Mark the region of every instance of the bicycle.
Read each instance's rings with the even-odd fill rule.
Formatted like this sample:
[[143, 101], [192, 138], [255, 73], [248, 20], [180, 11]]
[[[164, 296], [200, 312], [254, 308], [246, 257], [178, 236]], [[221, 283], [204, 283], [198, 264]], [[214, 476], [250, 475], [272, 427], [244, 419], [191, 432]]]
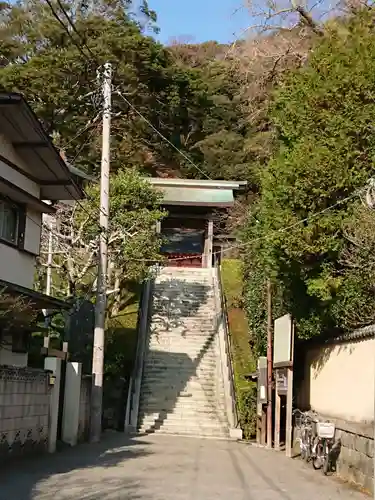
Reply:
[[313, 435], [314, 433], [313, 428], [315, 421], [311, 415], [307, 412], [303, 412], [298, 409], [293, 410], [293, 415], [295, 415], [295, 419], [296, 427], [300, 429], [300, 436], [298, 439], [300, 446], [300, 450], [301, 458], [306, 461], [310, 461], [312, 457]]
[[328, 422], [317, 422], [317, 435], [314, 441], [312, 449], [313, 452], [312, 463], [315, 470], [323, 469], [323, 472], [326, 476], [332, 469], [332, 450], [335, 443], [334, 439], [335, 431], [335, 424]]

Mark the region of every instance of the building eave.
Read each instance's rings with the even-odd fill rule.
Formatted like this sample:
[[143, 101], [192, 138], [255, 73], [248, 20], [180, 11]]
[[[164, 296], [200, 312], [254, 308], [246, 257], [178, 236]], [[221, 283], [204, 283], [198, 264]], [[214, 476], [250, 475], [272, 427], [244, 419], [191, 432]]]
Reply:
[[21, 94], [0, 92], [0, 130], [11, 142], [18, 155], [33, 168], [32, 175], [36, 182], [42, 186], [42, 197], [56, 201], [62, 197], [66, 199], [79, 199], [84, 197], [84, 193], [80, 187], [74, 180], [68, 167], [48, 135], [44, 130], [41, 123], [27, 102]]
[[68, 310], [72, 307], [70, 303], [38, 292], [27, 288], [17, 284], [13, 283], [0, 279], [0, 291], [2, 296], [7, 295], [12, 297], [23, 298], [27, 302], [29, 306], [37, 309], [64, 310]]

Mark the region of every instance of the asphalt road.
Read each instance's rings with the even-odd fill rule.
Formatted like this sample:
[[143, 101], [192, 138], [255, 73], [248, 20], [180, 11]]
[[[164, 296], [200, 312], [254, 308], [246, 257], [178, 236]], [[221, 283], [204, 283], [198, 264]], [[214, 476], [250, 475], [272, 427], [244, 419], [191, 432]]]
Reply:
[[51, 455], [19, 461], [0, 470], [0, 500], [100, 500], [124, 499], [129, 500], [303, 500], [364, 500], [368, 497], [331, 477], [327, 477], [298, 460], [287, 459], [283, 454], [240, 443], [157, 435], [129, 439], [120, 434], [110, 433], [97, 445], [83, 445]]

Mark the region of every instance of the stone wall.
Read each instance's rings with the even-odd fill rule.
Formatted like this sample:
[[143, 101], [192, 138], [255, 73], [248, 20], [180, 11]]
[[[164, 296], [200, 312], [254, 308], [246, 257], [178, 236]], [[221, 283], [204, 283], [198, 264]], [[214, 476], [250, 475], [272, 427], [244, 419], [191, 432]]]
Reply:
[[349, 423], [344, 421], [336, 420], [336, 433], [335, 438], [341, 440], [341, 448], [337, 466], [337, 474], [344, 479], [357, 484], [364, 488], [371, 493], [373, 492], [374, 472], [374, 464], [373, 460], [374, 454], [374, 439], [373, 426]]
[[[368, 492], [372, 494], [374, 489], [373, 487], [374, 479], [374, 442], [372, 426], [358, 424], [319, 415], [319, 420], [334, 422], [336, 426], [335, 439], [337, 447], [338, 455], [336, 466], [336, 472], [339, 477], [364, 489]], [[297, 456], [300, 451], [299, 445], [300, 429], [294, 426], [293, 439], [293, 455]]]
[[45, 371], [26, 368], [8, 367], [0, 366], [0, 462], [8, 460], [12, 457], [31, 452], [44, 451], [48, 450], [49, 414], [50, 393], [49, 380], [49, 374]]
[[80, 404], [79, 420], [78, 429], [78, 441], [81, 442], [88, 441], [89, 437], [90, 425], [90, 409], [91, 393], [92, 377], [89, 375], [83, 375], [81, 381]]

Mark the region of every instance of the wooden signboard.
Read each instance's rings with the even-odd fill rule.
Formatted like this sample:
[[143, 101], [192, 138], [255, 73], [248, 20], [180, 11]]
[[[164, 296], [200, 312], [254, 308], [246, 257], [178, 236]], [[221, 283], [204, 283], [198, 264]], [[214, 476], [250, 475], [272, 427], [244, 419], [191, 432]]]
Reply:
[[291, 316], [287, 314], [275, 320], [274, 325], [274, 347], [273, 366], [276, 371], [275, 376], [276, 380], [275, 423], [275, 449], [280, 451], [280, 432], [281, 410], [281, 397], [286, 396], [286, 426], [285, 447], [287, 456], [291, 458], [292, 452], [292, 422], [293, 388], [294, 335], [294, 324]]

